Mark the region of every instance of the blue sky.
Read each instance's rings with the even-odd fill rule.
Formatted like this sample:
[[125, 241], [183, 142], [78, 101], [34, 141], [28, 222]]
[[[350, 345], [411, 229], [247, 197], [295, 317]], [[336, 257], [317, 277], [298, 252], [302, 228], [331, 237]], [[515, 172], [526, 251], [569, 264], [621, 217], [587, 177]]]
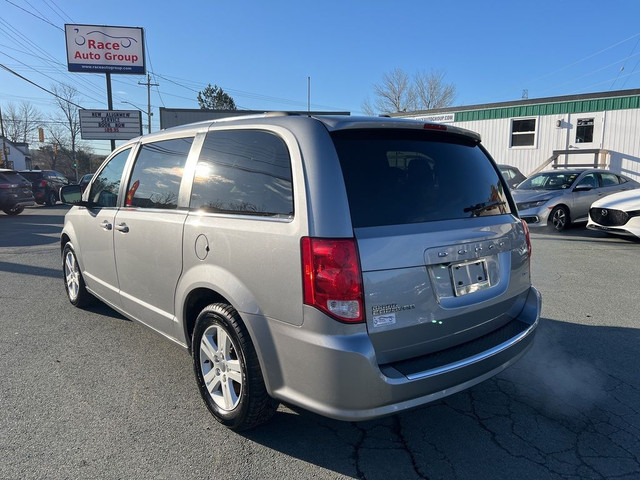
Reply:
[[[144, 27], [148, 53], [147, 68], [158, 87], [152, 88], [151, 103], [156, 115], [152, 123], [153, 131], [158, 129], [157, 108], [198, 108], [196, 94], [209, 83], [219, 85], [232, 96], [239, 108], [259, 110], [305, 110], [307, 106], [307, 80], [310, 76], [312, 110], [338, 110], [361, 114], [364, 99], [373, 100], [373, 84], [380, 83], [384, 74], [398, 67], [410, 74], [421, 71], [441, 70], [457, 90], [455, 106], [518, 100], [526, 88], [529, 98], [640, 88], [640, 0], [504, 1], [411, 1], [353, 0], [313, 2], [301, 1], [166, 1], [94, 2], [70, 0], [0, 0], [0, 63], [47, 89], [58, 81], [74, 85], [81, 93], [83, 108], [106, 109], [105, 75], [66, 72], [64, 23]], [[0, 68], [0, 106], [27, 100], [45, 113], [54, 110], [51, 95]], [[147, 78], [134, 75], [112, 75], [114, 108], [132, 108], [123, 102], [131, 102], [146, 110], [147, 88], [138, 84]]]

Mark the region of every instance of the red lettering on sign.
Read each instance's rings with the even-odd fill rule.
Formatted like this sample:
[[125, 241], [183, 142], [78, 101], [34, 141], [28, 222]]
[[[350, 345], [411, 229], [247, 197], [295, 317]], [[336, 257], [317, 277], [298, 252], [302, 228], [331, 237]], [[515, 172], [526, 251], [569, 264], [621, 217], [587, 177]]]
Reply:
[[106, 42], [106, 43], [90, 39], [86, 42], [89, 49], [105, 50], [120, 50], [120, 44], [116, 42]]
[[78, 51], [76, 51], [74, 55], [75, 60], [76, 59], [91, 60], [100, 60], [101, 56], [100, 54], [92, 52], [87, 53], [83, 53]]

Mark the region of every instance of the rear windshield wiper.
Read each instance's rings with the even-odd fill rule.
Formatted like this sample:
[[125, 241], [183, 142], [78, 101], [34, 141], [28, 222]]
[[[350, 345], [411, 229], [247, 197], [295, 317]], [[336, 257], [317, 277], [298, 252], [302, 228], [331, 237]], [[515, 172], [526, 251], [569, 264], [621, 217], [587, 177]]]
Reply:
[[464, 208], [464, 213], [472, 212], [473, 216], [479, 216], [482, 212], [498, 207], [506, 205], [506, 202], [502, 201], [496, 201], [492, 202], [483, 202]]

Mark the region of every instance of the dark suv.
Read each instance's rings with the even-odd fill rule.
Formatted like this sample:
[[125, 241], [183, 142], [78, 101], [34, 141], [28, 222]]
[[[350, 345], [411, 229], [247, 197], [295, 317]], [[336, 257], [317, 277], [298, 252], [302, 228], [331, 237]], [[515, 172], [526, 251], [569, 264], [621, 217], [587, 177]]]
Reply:
[[8, 215], [17, 215], [21, 213], [26, 206], [30, 206], [34, 204], [34, 199], [31, 188], [30, 182], [14, 170], [8, 169], [0, 169], [0, 208]]
[[30, 181], [31, 181], [33, 193], [36, 203], [51, 206], [55, 204], [59, 198], [59, 190], [61, 187], [69, 184], [68, 180], [62, 173], [52, 170], [23, 170], [19, 173]]

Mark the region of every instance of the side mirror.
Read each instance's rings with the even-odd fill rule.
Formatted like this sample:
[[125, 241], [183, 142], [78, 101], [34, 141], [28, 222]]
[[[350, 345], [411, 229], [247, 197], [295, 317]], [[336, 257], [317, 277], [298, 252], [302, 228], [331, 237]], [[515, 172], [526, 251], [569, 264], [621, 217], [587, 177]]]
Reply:
[[576, 192], [580, 192], [589, 191], [593, 189], [593, 187], [588, 185], [579, 185], [575, 187], [574, 191]]
[[68, 185], [60, 188], [59, 197], [61, 201], [65, 204], [80, 206], [85, 206], [88, 204], [82, 200], [82, 190], [80, 185]]

